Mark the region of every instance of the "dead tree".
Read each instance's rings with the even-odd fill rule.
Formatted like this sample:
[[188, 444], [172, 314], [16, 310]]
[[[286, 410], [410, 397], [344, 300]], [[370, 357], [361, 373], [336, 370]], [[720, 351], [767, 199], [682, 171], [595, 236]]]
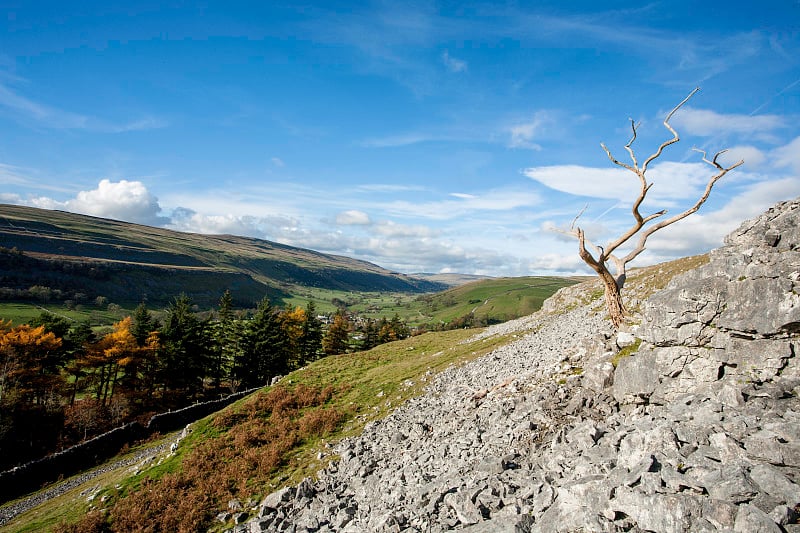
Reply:
[[[626, 312], [620, 292], [626, 280], [626, 265], [644, 251], [648, 237], [657, 231], [695, 213], [708, 198], [715, 183], [730, 171], [743, 164], [743, 159], [729, 167], [722, 166], [717, 160], [726, 150], [719, 151], [709, 160], [705, 151], [697, 149], [702, 155], [702, 161], [714, 168], [716, 172], [710, 178], [703, 193], [693, 206], [678, 214], [648, 225], [666, 215], [667, 209], [646, 215], [640, 214], [640, 207], [653, 183], [647, 181], [646, 173], [651, 162], [660, 157], [664, 149], [680, 140], [679, 135], [669, 123], [672, 117], [700, 88], [695, 88], [689, 95], [669, 112], [663, 123], [673, 137], [660, 145], [656, 151], [645, 160], [640, 167], [632, 146], [637, 137], [637, 124], [631, 119], [632, 137], [625, 147], [633, 163], [629, 164], [617, 160], [602, 142], [601, 146], [613, 164], [628, 170], [637, 176], [640, 186], [639, 194], [632, 206], [633, 223], [629, 229], [603, 247], [594, 244], [586, 238], [583, 230], [575, 225], [582, 212], [573, 220], [569, 233], [577, 238], [579, 245], [579, 256], [599, 277], [603, 283], [607, 310], [614, 327], [619, 328], [624, 321]], [[614, 255], [618, 248], [638, 234], [638, 240], [634, 248], [625, 256]], [[614, 275], [609, 269], [609, 262], [614, 266]]]

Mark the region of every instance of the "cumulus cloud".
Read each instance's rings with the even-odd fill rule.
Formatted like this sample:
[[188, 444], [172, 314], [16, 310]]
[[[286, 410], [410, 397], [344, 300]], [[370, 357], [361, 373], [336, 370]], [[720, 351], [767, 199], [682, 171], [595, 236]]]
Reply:
[[282, 242], [297, 232], [299, 228], [299, 221], [291, 217], [285, 216], [259, 216], [224, 214], [207, 214], [199, 213], [189, 208], [179, 207], [172, 211], [168, 227], [175, 230], [205, 234], [225, 234], [238, 235], [273, 240]]
[[743, 159], [744, 163], [743, 168], [754, 169], [760, 165], [765, 161], [766, 157], [763, 151], [753, 146], [745, 145], [741, 145], [732, 147], [719, 157], [718, 161], [725, 166], [729, 166]]
[[467, 62], [456, 58], [451, 56], [446, 49], [442, 54], [442, 61], [449, 71], [455, 73], [460, 72], [464, 72], [467, 70], [468, 66]]
[[586, 275], [589, 269], [576, 253], [568, 253], [564, 254], [558, 253], [544, 253], [535, 258], [527, 263], [527, 268], [529, 272], [551, 273], [558, 275]]
[[79, 192], [75, 198], [64, 203], [66, 209], [73, 212], [102, 217], [134, 222], [151, 225], [160, 225], [167, 222], [167, 218], [159, 216], [161, 209], [157, 198], [150, 193], [142, 182], [123, 180], [113, 182], [107, 179], [102, 179], [96, 189]]
[[683, 129], [690, 134], [702, 136], [711, 136], [723, 133], [735, 133], [747, 135], [770, 132], [785, 126], [785, 118], [778, 115], [721, 114], [714, 111], [688, 107], [684, 107], [674, 117], [671, 122], [679, 131]]
[[24, 203], [20, 195], [13, 193], [0, 193], [0, 203], [14, 204], [18, 204], [20, 205]]
[[348, 210], [337, 214], [335, 221], [339, 225], [367, 225], [372, 224], [368, 214], [364, 212], [356, 210]]

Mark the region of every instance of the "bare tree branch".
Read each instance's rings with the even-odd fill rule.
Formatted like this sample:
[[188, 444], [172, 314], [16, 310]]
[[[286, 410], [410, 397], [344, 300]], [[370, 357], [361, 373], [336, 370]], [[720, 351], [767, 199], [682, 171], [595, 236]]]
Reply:
[[703, 153], [703, 161], [717, 168], [719, 172], [710, 178], [703, 193], [693, 206], [682, 212], [660, 222], [646, 229], [640, 236], [636, 246], [630, 253], [623, 258], [624, 263], [629, 262], [635, 258], [644, 251], [647, 238], [657, 231], [665, 227], [685, 218], [698, 211], [700, 207], [708, 198], [716, 182], [724, 176], [730, 171], [742, 165], [745, 161], [741, 160], [729, 167], [724, 167], [717, 162], [717, 157], [727, 150], [719, 151], [711, 161], [707, 159], [704, 151], [700, 150], [695, 150]]
[[[675, 113], [699, 91], [699, 86], [669, 112], [663, 122], [666, 129], [672, 134], [672, 138], [661, 143], [655, 152], [648, 157], [640, 168], [633, 147], [638, 135], [638, 125], [631, 119], [632, 137], [624, 147], [630, 156], [632, 164], [623, 163], [615, 158], [605, 144], [601, 143], [602, 148], [611, 162], [615, 165], [628, 170], [636, 175], [640, 184], [639, 193], [632, 205], [631, 212], [634, 220], [632, 225], [616, 239], [608, 243], [605, 248], [596, 245], [587, 239], [583, 230], [575, 225], [586, 210], [585, 206], [572, 222], [569, 233], [578, 239], [578, 249], [581, 259], [598, 274], [604, 285], [606, 305], [613, 324], [618, 328], [624, 320], [625, 311], [620, 292], [625, 282], [626, 274], [626, 265], [644, 251], [648, 237], [657, 231], [695, 213], [707, 200], [715, 184], [730, 171], [743, 164], [742, 160], [726, 168], [717, 160], [726, 150], [718, 151], [711, 160], [704, 150], [694, 149], [702, 154], [702, 160], [716, 169], [716, 173], [710, 177], [702, 194], [694, 204], [683, 212], [662, 220], [649, 227], [645, 226], [668, 213], [666, 209], [645, 216], [640, 213], [640, 208], [653, 184], [647, 181], [646, 174], [649, 164], [660, 157], [666, 148], [680, 140], [679, 134], [669, 123]], [[638, 234], [639, 238], [633, 250], [620, 259], [614, 251]], [[611, 274], [607, 265], [609, 261], [613, 264], [616, 276]], [[594, 251], [595, 255], [590, 252], [587, 246]]]
[[633, 150], [632, 145], [637, 137], [637, 130], [638, 126], [631, 117], [630, 121], [632, 132], [632, 136], [628, 143], [625, 146], [626, 152], [627, 150], [633, 163], [634, 168], [638, 168], [638, 163]]
[[655, 153], [652, 154], [644, 163], [641, 169], [642, 173], [646, 172], [649, 163], [658, 158], [666, 147], [679, 141], [680, 139], [678, 134], [669, 123], [669, 121], [676, 112], [695, 94], [701, 89], [697, 86], [689, 95], [670, 111], [663, 123], [666, 128], [673, 134], [673, 138], [661, 144]]

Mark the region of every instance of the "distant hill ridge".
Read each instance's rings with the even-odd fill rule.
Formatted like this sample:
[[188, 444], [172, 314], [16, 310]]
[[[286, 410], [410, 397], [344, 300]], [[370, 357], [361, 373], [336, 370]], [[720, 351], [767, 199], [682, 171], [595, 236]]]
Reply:
[[0, 287], [24, 290], [35, 284], [65, 291], [80, 291], [90, 298], [105, 296], [115, 301], [165, 303], [182, 291], [200, 305], [215, 304], [226, 289], [230, 290], [237, 304], [250, 305], [266, 295], [277, 303], [299, 287], [312, 287], [336, 290], [410, 292], [429, 292], [443, 290], [447, 285], [393, 272], [368, 262], [294, 247], [259, 239], [229, 235], [202, 235], [59, 211], [0, 204]]

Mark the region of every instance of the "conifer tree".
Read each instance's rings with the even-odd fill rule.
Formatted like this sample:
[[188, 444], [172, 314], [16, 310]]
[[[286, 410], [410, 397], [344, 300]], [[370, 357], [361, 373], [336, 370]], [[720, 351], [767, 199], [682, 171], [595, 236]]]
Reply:
[[322, 341], [324, 352], [328, 355], [334, 355], [346, 353], [349, 347], [349, 333], [351, 329], [351, 325], [340, 308], [334, 316], [329, 328]]
[[314, 303], [309, 300], [305, 312], [305, 320], [299, 345], [300, 352], [301, 366], [317, 359], [322, 348], [322, 324], [317, 317]]
[[211, 342], [208, 321], [202, 321], [193, 313], [191, 301], [184, 293], [173, 300], [167, 309], [165, 320], [160, 332], [162, 345], [159, 351], [159, 361], [161, 373], [161, 380], [166, 389], [175, 391], [184, 390], [191, 395], [202, 391], [202, 380], [207, 373]]

